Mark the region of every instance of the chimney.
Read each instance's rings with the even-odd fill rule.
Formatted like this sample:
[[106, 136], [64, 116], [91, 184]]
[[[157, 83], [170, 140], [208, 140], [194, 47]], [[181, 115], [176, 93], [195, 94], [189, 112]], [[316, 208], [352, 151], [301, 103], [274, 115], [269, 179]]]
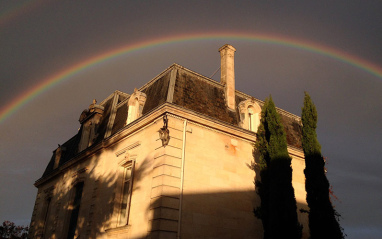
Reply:
[[228, 44], [223, 45], [219, 50], [221, 57], [221, 82], [225, 87], [225, 93], [226, 101], [227, 105], [230, 110], [235, 110], [235, 84], [234, 63], [234, 54], [236, 50], [234, 47]]

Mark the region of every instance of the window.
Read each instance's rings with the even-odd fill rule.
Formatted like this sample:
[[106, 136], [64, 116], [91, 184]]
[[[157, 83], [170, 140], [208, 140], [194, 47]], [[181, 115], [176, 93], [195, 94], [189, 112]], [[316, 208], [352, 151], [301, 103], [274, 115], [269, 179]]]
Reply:
[[135, 98], [132, 103], [129, 104], [128, 113], [127, 125], [128, 124], [130, 123], [139, 117], [138, 112], [139, 114], [139, 103], [137, 98]]
[[259, 113], [254, 113], [254, 110], [252, 106], [248, 107], [248, 121], [249, 125], [248, 129], [251, 131], [256, 132], [260, 122], [259, 117]]
[[75, 189], [75, 193], [73, 202], [72, 206], [72, 210], [71, 212], [69, 226], [67, 239], [73, 239], [75, 235], [77, 226], [77, 222], [79, 214], [79, 212], [82, 196], [83, 189], [84, 183], [82, 182], [80, 182], [76, 184]]
[[135, 161], [130, 160], [123, 165], [123, 172], [122, 189], [121, 196], [120, 211], [119, 215], [118, 226], [123, 226], [128, 224], [129, 210], [131, 198], [132, 186], [133, 175], [134, 165]]
[[43, 237], [41, 238], [48, 238], [46, 237], [47, 229], [47, 221], [49, 213], [49, 211], [52, 197], [48, 197], [45, 202], [44, 207], [43, 215], [44, 219], [43, 220], [44, 224], [43, 229]]
[[253, 110], [250, 108], [248, 108], [249, 120], [249, 130], [254, 131], [253, 128], [254, 130], [254, 119]]
[[146, 94], [135, 89], [134, 93], [130, 96], [130, 98], [128, 102], [128, 114], [126, 122], [126, 124], [128, 124], [139, 118], [142, 114], [144, 103], [145, 105], [146, 98]]
[[258, 127], [260, 123], [260, 118], [261, 108], [258, 104], [254, 99], [247, 99], [247, 100], [240, 102], [238, 106], [240, 115], [240, 126], [245, 129], [249, 130], [253, 132], [257, 132]]

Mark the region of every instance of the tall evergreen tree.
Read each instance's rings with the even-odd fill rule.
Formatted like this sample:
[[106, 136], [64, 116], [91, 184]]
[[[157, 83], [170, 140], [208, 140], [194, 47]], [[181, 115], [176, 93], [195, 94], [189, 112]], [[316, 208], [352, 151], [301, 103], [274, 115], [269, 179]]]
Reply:
[[302, 143], [305, 159], [306, 167], [304, 171], [306, 179], [307, 202], [310, 209], [309, 214], [309, 224], [311, 239], [319, 239], [323, 238], [334, 239], [344, 238], [343, 230], [340, 226], [337, 220], [339, 216], [333, 207], [330, 200], [329, 189], [330, 185], [325, 172], [325, 161], [321, 153], [321, 147], [317, 139], [316, 129], [317, 125], [317, 111], [308, 93], [305, 92], [304, 103], [302, 110]]
[[296, 201], [292, 184], [292, 176], [291, 159], [288, 153], [287, 148], [286, 134], [279, 115], [276, 110], [273, 100], [270, 96], [265, 101], [261, 114], [261, 121], [258, 130], [255, 146], [260, 155], [258, 166], [260, 171], [260, 175], [261, 181], [256, 181], [257, 190], [261, 200], [261, 205], [255, 211], [255, 215], [263, 221], [264, 235], [264, 239], [289, 238], [301, 238], [301, 232], [302, 228], [297, 219], [297, 210]]

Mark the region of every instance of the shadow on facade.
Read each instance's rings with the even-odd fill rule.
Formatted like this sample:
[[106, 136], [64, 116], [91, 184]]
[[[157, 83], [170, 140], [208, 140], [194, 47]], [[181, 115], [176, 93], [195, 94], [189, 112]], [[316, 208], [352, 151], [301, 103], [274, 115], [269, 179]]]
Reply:
[[[107, 229], [115, 227], [115, 221], [112, 217], [121, 206], [117, 197], [120, 197], [121, 175], [123, 176], [123, 169], [101, 174], [99, 168], [105, 168], [109, 162], [97, 155], [92, 158], [91, 162], [87, 161], [78, 164], [67, 172], [63, 173], [64, 176], [57, 176], [57, 178], [48, 182], [51, 186], [43, 186], [45, 190], [38, 193], [35, 208], [38, 212], [36, 218], [32, 221], [30, 235], [31, 238], [68, 238], [74, 224], [74, 238], [97, 238], [104, 234]], [[148, 160], [144, 160], [134, 173], [134, 186], [132, 190], [132, 196], [135, 190], [140, 189], [140, 182], [151, 166], [148, 162]], [[81, 191], [82, 196], [78, 198], [78, 185], [83, 185]], [[113, 150], [112, 148], [107, 150]]]
[[[220, 192], [192, 193], [184, 194], [182, 198], [182, 205], [180, 214], [178, 209], [160, 206], [153, 212], [152, 231], [148, 235], [155, 235], [159, 234], [164, 235], [164, 238], [175, 238], [180, 229], [180, 238], [263, 238], [263, 233], [262, 222], [254, 216], [253, 209], [259, 205], [259, 199], [254, 191], [224, 191]], [[178, 195], [166, 195], [154, 200], [152, 205], [162, 205], [166, 198], [178, 199]], [[181, 214], [181, 223], [180, 228], [177, 220]], [[298, 203], [297, 208], [303, 208], [304, 204]], [[303, 238], [307, 238], [307, 233], [305, 230]], [[300, 220], [304, 220], [305, 215], [301, 215]], [[307, 229], [307, 224], [303, 226]]]
[[[263, 238], [262, 222], [254, 216], [253, 209], [260, 205], [260, 200], [255, 190], [243, 191], [233, 191], [226, 187], [211, 190], [194, 187], [191, 182], [183, 184], [184, 192], [170, 193], [165, 190], [157, 197], [151, 197], [149, 205], [143, 214], [149, 223], [144, 226], [135, 224], [134, 215], [131, 211], [128, 226], [118, 226], [118, 214], [121, 207], [120, 193], [121, 183], [121, 172], [114, 171], [101, 175], [97, 174], [97, 167], [105, 167], [106, 160], [101, 160], [100, 156], [95, 156], [92, 161], [96, 162], [90, 166], [81, 164], [77, 168], [76, 174], [66, 174], [66, 178], [57, 181], [56, 189], [51, 196], [45, 196], [44, 202], [40, 199], [40, 203], [50, 203], [44, 216], [35, 221], [37, 230], [31, 232], [32, 238], [66, 238], [73, 222], [77, 225], [74, 234], [74, 238], [118, 238], [118, 234], [124, 238], [176, 238], [179, 234], [181, 238]], [[142, 180], [150, 175], [153, 165], [150, 155], [135, 168], [131, 199], [139, 202], [140, 198], [135, 198], [135, 193], [143, 188]], [[76, 223], [71, 221], [73, 216], [76, 186], [83, 181], [83, 195], [80, 201]], [[138, 227], [144, 227], [139, 235], [130, 235], [131, 231]], [[299, 219], [304, 221], [307, 216], [300, 214]], [[303, 204], [298, 203], [298, 209], [307, 207]], [[87, 167], [85, 171], [81, 172], [81, 167]], [[68, 190], [56, 190], [60, 188], [68, 188]], [[304, 225], [305, 232], [308, 225]], [[254, 166], [248, 165], [251, 169]]]

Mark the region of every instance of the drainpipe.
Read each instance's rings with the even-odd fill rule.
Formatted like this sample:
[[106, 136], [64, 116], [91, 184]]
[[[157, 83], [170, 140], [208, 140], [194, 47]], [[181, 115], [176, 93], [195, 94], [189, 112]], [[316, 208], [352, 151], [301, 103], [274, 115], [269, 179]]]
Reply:
[[183, 139], [182, 152], [181, 171], [181, 188], [179, 206], [179, 215], [178, 224], [177, 239], [181, 238], [180, 237], [181, 227], [182, 206], [183, 192], [184, 174], [185, 153], [186, 137], [186, 133], [187, 119], [184, 120], [183, 131]]

